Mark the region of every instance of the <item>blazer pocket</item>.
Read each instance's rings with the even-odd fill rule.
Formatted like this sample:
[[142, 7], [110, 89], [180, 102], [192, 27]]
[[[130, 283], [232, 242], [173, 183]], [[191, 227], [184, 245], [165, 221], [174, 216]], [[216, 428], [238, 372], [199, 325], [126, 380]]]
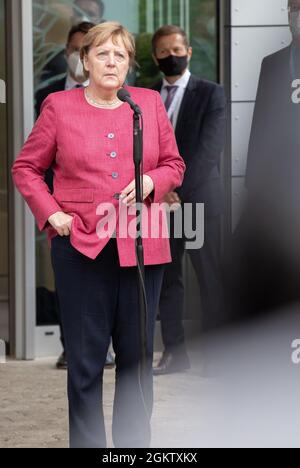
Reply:
[[94, 200], [94, 189], [84, 189], [77, 188], [79, 189], [69, 189], [57, 190], [54, 195], [55, 199], [59, 202], [64, 202], [69, 203], [67, 202], [78, 203], [92, 203]]

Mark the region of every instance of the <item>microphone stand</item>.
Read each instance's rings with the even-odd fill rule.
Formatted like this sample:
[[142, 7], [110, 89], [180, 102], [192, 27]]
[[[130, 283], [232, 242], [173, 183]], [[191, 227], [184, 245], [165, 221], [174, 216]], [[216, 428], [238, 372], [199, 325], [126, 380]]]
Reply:
[[140, 314], [140, 345], [141, 359], [140, 363], [142, 391], [144, 395], [146, 389], [144, 388], [147, 365], [147, 301], [145, 285], [144, 248], [143, 250], [142, 227], [142, 215], [143, 205], [142, 187], [143, 150], [143, 136], [142, 117], [141, 113], [134, 110], [133, 119], [133, 152], [135, 171], [136, 199], [137, 206], [136, 215], [137, 236], [136, 241], [137, 274], [138, 286], [138, 294]]

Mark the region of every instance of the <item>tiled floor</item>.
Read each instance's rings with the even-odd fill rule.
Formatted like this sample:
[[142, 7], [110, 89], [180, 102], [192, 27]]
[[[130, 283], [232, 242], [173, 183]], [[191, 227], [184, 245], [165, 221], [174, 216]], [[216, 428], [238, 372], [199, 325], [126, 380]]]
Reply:
[[[0, 410], [0, 447], [37, 447], [52, 448], [68, 446], [67, 425], [66, 371], [57, 371], [54, 367], [55, 359], [43, 359], [32, 362], [9, 361], [5, 364], [0, 365], [0, 387], [1, 391]], [[197, 447], [198, 443], [197, 431], [199, 403], [202, 393], [212, 397], [215, 382], [200, 377], [196, 367], [186, 373], [160, 377], [155, 378], [155, 408], [152, 422], [153, 434], [152, 447]], [[112, 447], [110, 432], [112, 413], [112, 406], [114, 387], [114, 370], [106, 370], [104, 380], [104, 395], [106, 424], [107, 428], [108, 446]], [[204, 407], [209, 411], [209, 400]]]
[[[254, 448], [299, 448], [298, 422], [300, 418], [299, 391], [300, 385], [300, 304], [291, 309], [287, 309], [232, 328], [227, 329], [193, 342], [195, 346], [190, 346], [190, 355], [192, 359], [192, 369], [188, 372], [155, 378], [155, 402], [152, 423], [152, 448], [231, 447]], [[0, 447], [68, 447], [67, 426], [66, 372], [55, 370], [55, 359], [45, 359], [32, 362], [10, 361], [6, 364], [0, 364]], [[104, 408], [109, 448], [113, 446], [110, 436], [114, 387], [114, 370], [106, 370], [104, 377]], [[195, 343], [201, 343], [202, 352], [196, 352]], [[155, 355], [156, 362], [160, 355]]]

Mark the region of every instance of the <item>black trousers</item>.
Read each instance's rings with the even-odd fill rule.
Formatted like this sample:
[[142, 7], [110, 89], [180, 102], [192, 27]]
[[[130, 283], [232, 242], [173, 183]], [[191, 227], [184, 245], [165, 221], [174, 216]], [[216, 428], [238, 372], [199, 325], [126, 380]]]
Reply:
[[139, 315], [136, 268], [120, 268], [116, 240], [112, 239], [95, 260], [91, 260], [72, 247], [69, 237], [56, 236], [52, 241], [52, 260], [59, 302], [68, 363], [68, 385], [70, 444], [71, 448], [106, 448], [106, 440], [102, 399], [103, 383], [103, 372], [108, 348], [112, 337], [114, 350], [116, 354], [116, 382], [113, 415], [112, 435], [115, 447], [149, 447], [151, 435], [149, 417], [153, 407], [153, 381], [152, 372], [154, 329], [164, 269], [164, 265], [146, 266], [146, 289], [148, 304], [146, 393], [143, 398], [140, 387], [139, 374], [140, 341], [139, 336]]
[[[209, 330], [214, 328], [224, 321], [224, 296], [223, 285], [220, 262], [220, 216], [215, 217], [209, 217], [205, 219], [204, 233], [205, 239], [204, 245], [201, 249], [187, 250], [197, 277], [200, 289], [202, 310], [201, 325], [202, 330]], [[179, 355], [186, 354], [185, 340], [183, 322], [184, 296], [183, 265], [183, 258], [186, 240], [185, 237], [179, 239], [174, 237], [174, 218], [171, 214], [170, 233], [170, 240], [173, 263], [167, 265], [165, 271], [159, 307], [163, 342], [166, 350]]]

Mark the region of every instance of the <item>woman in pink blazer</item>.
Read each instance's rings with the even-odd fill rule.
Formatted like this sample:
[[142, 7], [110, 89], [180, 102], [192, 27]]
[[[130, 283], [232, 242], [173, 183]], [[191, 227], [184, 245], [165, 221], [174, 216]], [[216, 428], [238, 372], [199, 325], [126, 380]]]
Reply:
[[[135, 202], [135, 185], [134, 181], [132, 112], [129, 105], [118, 100], [117, 92], [124, 84], [129, 69], [134, 63], [135, 49], [133, 36], [121, 24], [108, 22], [95, 27], [86, 35], [81, 53], [83, 65], [91, 83], [87, 88], [52, 94], [45, 100], [40, 117], [13, 166], [12, 172], [15, 184], [32, 210], [40, 230], [46, 229], [48, 233], [68, 359], [68, 392], [71, 447], [106, 447], [106, 439], [102, 403], [102, 379], [107, 350], [111, 335], [116, 356], [116, 385], [113, 421], [113, 439], [116, 447], [147, 447], [150, 443], [150, 426], [144, 410], [151, 414], [153, 405], [152, 374], [153, 340], [156, 313], [160, 294], [164, 265], [171, 261], [165, 214], [156, 220], [151, 217], [150, 208], [182, 183], [185, 165], [178, 152], [174, 134], [159, 94], [153, 91], [128, 87], [134, 101], [141, 107], [144, 117], [144, 168], [143, 172], [144, 222], [148, 224], [148, 231], [144, 238], [146, 288], [148, 303], [148, 336], [147, 393], [145, 401], [140, 393], [138, 373], [139, 351], [139, 314], [135, 249], [135, 238], [129, 233], [134, 217], [131, 211]], [[52, 196], [44, 180], [45, 171], [52, 166], [54, 174], [54, 192]]]

